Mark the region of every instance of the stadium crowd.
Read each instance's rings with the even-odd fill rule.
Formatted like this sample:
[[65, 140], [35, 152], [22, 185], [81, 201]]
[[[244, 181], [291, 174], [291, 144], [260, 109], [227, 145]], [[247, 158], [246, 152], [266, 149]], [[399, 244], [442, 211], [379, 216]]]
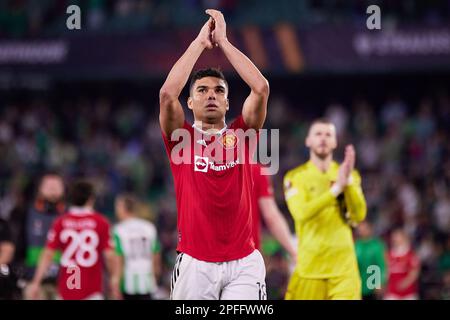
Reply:
[[143, 32], [153, 29], [198, 25], [204, 20], [203, 9], [214, 7], [221, 10], [228, 18], [230, 26], [238, 26], [252, 24], [263, 26], [270, 26], [279, 22], [289, 22], [303, 27], [331, 23], [338, 24], [344, 22], [359, 23], [367, 18], [366, 9], [369, 5], [377, 4], [382, 8], [383, 18], [389, 24], [419, 22], [430, 25], [442, 24], [449, 20], [450, 4], [445, 0], [424, 1], [366, 0], [357, 1], [335, 0], [280, 0], [275, 2], [268, 0], [253, 0], [247, 1], [229, 0], [91, 0], [6, 0], [0, 2], [0, 37], [19, 38], [41, 36], [52, 36], [69, 33], [65, 23], [69, 15], [66, 11], [69, 6], [73, 4], [80, 6], [82, 17], [81, 33], [100, 33]]
[[[287, 219], [292, 222], [285, 205], [282, 188], [282, 178], [286, 171], [305, 161], [308, 156], [304, 140], [309, 123], [314, 117], [325, 116], [335, 124], [341, 147], [350, 142], [355, 145], [357, 153], [357, 167], [361, 173], [368, 206], [368, 219], [373, 225], [375, 234], [389, 247], [390, 232], [400, 226], [404, 227], [420, 260], [419, 295], [420, 299], [449, 299], [450, 285], [450, 134], [450, 97], [447, 91], [435, 88], [431, 91], [423, 91], [421, 99], [412, 99], [401, 91], [394, 94], [386, 92], [380, 97], [356, 95], [349, 89], [347, 98], [322, 102], [318, 93], [315, 99], [297, 99], [295, 84], [285, 88], [285, 95], [275, 90], [269, 102], [269, 111], [264, 128], [280, 129], [279, 141], [280, 163], [278, 174], [272, 176], [277, 202]], [[95, 183], [98, 194], [96, 208], [114, 224], [114, 198], [121, 192], [132, 192], [141, 198], [147, 205], [141, 215], [155, 223], [161, 244], [162, 262], [162, 275], [158, 280], [160, 291], [156, 297], [168, 298], [171, 272], [176, 256], [175, 248], [177, 241], [175, 198], [169, 166], [165, 152], [157, 116], [157, 100], [148, 97], [150, 90], [128, 88], [121, 91], [111, 89], [98, 92], [86, 91], [84, 95], [75, 90], [56, 90], [44, 93], [6, 95], [0, 103], [0, 218], [11, 222], [20, 208], [28, 207], [33, 200], [37, 178], [48, 170], [55, 170], [63, 176], [66, 183], [79, 176], [85, 176]], [[291, 267], [279, 245], [265, 232], [262, 249], [267, 265], [267, 286], [269, 299], [282, 299]], [[231, 88], [237, 97], [246, 95], [232, 81]], [[18, 249], [15, 258], [15, 265], [23, 263], [24, 257]], [[18, 247], [23, 246], [18, 238], [13, 241]], [[343, 150], [339, 147], [336, 154], [342, 156]]]

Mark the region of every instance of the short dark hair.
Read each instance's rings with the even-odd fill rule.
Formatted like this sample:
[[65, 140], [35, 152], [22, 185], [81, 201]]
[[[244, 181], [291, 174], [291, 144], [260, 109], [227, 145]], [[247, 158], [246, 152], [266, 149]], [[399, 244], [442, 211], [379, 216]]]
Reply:
[[89, 200], [95, 197], [95, 192], [94, 185], [90, 182], [86, 180], [77, 180], [71, 185], [69, 193], [69, 201], [72, 205], [77, 206], [85, 206]]
[[228, 83], [223, 73], [217, 68], [208, 68], [204, 69], [201, 69], [193, 73], [191, 77], [189, 89], [189, 93], [191, 94], [193, 88], [196, 81], [205, 77], [215, 77], [221, 79], [225, 82], [227, 88], [228, 90]]
[[122, 201], [127, 212], [134, 214], [136, 214], [138, 211], [138, 207], [140, 203], [138, 199], [134, 196], [131, 194], [125, 193], [117, 196], [117, 200]]
[[317, 124], [321, 124], [334, 125], [331, 121], [326, 118], [322, 118], [317, 118], [312, 121], [308, 129], [308, 135], [314, 125]]

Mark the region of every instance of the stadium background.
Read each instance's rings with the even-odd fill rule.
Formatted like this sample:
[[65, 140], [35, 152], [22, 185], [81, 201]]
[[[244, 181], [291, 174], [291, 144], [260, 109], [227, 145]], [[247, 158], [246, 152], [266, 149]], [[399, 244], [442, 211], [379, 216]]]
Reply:
[[[450, 94], [450, 4], [447, 0], [413, 1], [276, 0], [199, 0], [115, 0], [109, 1], [1, 0], [0, 8], [0, 215], [8, 221], [14, 207], [26, 205], [32, 200], [36, 178], [48, 169], [57, 169], [69, 183], [75, 176], [84, 175], [94, 180], [99, 191], [98, 208], [114, 222], [113, 199], [120, 191], [132, 191], [146, 201], [148, 210], [144, 214], [156, 223], [162, 245], [165, 275], [160, 279], [161, 288], [168, 290], [176, 243], [176, 208], [170, 171], [158, 125], [158, 91], [171, 66], [195, 36], [206, 17], [203, 13], [205, 8], [214, 7], [223, 10], [228, 26], [228, 37], [253, 60], [267, 77], [271, 86], [268, 116], [264, 128], [280, 128], [280, 171], [272, 177], [278, 205], [294, 229], [282, 195], [282, 177], [287, 170], [306, 160], [308, 155], [303, 143], [309, 121], [318, 116], [327, 116], [337, 125], [340, 147], [351, 141], [357, 149], [357, 166], [362, 173], [364, 189], [368, 203], [368, 219], [373, 222], [376, 234], [388, 242], [388, 234], [395, 226], [405, 225], [421, 261], [420, 299], [448, 299], [450, 295]], [[267, 265], [267, 286], [270, 300], [281, 298], [286, 284], [288, 264], [281, 250], [266, 232], [263, 247]], [[196, 68], [208, 65], [220, 67], [229, 78], [231, 107], [229, 118], [236, 116], [248, 91], [218, 49], [204, 54]], [[372, 4], [380, 5], [382, 30], [368, 30], [366, 8]], [[66, 9], [72, 3], [81, 7], [81, 30], [68, 30]], [[336, 153], [338, 161], [343, 152], [340, 148]]]

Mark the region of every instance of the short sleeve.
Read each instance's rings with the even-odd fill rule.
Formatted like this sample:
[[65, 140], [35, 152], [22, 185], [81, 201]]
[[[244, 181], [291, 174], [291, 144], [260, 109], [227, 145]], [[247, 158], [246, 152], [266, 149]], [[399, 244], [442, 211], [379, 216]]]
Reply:
[[242, 115], [239, 115], [232, 123], [230, 126], [231, 129], [241, 129], [246, 130], [251, 128], [245, 123], [245, 122]]
[[153, 253], [157, 253], [161, 252], [161, 245], [158, 239], [155, 239], [154, 243], [153, 241], [152, 251]]
[[116, 229], [113, 233], [114, 245], [115, 251], [119, 256], [123, 256], [123, 250], [120, 238]]
[[[163, 138], [163, 139], [167, 154], [170, 156], [172, 150], [177, 144], [181, 142], [182, 139], [181, 138], [176, 140], [171, 140], [171, 137], [167, 137], [165, 133], [161, 130], [161, 134]], [[183, 129], [188, 130], [189, 133], [191, 133], [192, 129], [191, 125], [186, 121], [184, 121], [183, 127], [179, 129]], [[177, 135], [177, 134], [172, 133], [172, 135], [178, 136]]]

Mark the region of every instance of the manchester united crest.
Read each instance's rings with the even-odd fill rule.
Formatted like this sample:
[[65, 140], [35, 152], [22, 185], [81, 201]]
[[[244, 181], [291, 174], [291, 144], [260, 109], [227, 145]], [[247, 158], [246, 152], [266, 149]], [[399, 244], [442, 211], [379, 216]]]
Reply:
[[236, 135], [231, 131], [227, 131], [221, 138], [220, 140], [222, 145], [227, 149], [235, 148], [237, 145], [238, 139]]

